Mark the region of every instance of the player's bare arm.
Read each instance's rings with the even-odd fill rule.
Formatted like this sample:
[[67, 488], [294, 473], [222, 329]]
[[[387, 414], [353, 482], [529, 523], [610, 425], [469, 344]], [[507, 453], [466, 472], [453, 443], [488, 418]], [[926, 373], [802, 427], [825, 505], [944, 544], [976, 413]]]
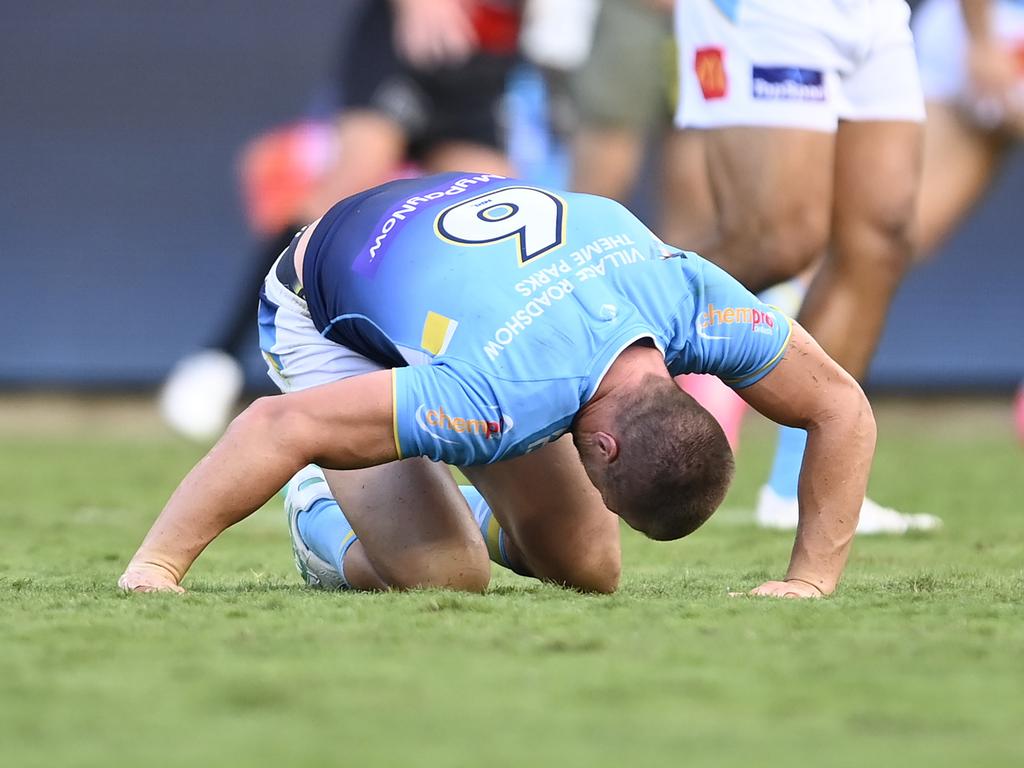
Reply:
[[294, 393], [259, 399], [234, 420], [222, 438], [179, 484], [118, 582], [123, 589], [135, 591], [181, 590], [179, 584], [194, 560], [212, 540], [232, 525], [247, 517], [273, 497], [299, 469], [309, 463], [335, 469], [357, 469], [397, 460], [392, 417], [392, 371], [380, 371]]
[[808, 430], [808, 438], [799, 483], [799, 524], [789, 566], [784, 581], [769, 581], [753, 590], [754, 595], [813, 597], [830, 594], [835, 590], [849, 554], [866, 488], [875, 444], [876, 428], [869, 403], [857, 382], [826, 354], [800, 326], [794, 323], [792, 336], [782, 360], [772, 372], [740, 393], [756, 410], [779, 423]]

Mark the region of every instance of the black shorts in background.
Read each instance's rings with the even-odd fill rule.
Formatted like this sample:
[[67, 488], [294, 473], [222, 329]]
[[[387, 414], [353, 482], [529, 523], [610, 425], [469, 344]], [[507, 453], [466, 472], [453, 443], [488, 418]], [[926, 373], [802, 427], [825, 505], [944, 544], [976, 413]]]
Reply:
[[392, 10], [389, 2], [371, 2], [346, 32], [339, 70], [340, 103], [343, 109], [370, 109], [381, 112], [402, 127], [410, 142], [409, 155], [416, 160], [439, 144], [449, 141], [463, 141], [484, 145], [504, 152], [506, 147], [503, 110], [503, 101], [509, 75], [518, 56], [479, 52], [462, 64], [428, 70], [416, 70], [399, 57], [394, 47]]

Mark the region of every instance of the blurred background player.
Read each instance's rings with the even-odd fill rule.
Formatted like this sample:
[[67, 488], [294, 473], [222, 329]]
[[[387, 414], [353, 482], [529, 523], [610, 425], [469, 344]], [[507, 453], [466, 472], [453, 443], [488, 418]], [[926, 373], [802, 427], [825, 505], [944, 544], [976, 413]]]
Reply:
[[1014, 144], [1024, 139], [1024, 1], [958, 0], [925, 0], [915, 15], [914, 30], [928, 117], [926, 130], [923, 181], [918, 207], [918, 242], [922, 254], [930, 254], [965, 218], [989, 186]]
[[[918, 236], [920, 252], [926, 258], [958, 227], [992, 183], [1013, 148], [1024, 140], [1024, 0], [927, 0], [916, 11], [913, 26], [927, 111], [923, 181], [918, 207]], [[1024, 441], [1024, 383], [1016, 395], [1015, 418], [1018, 434]]]
[[[865, 377], [892, 298], [912, 257], [911, 233], [919, 181], [924, 109], [909, 22], [910, 11], [904, 0], [678, 0], [675, 25], [680, 51], [680, 106], [675, 120], [681, 128], [701, 130], [717, 214], [717, 237], [704, 252], [756, 293], [796, 276], [825, 254], [798, 318], [829, 354], [860, 380]], [[757, 521], [767, 527], [791, 528], [797, 526], [797, 480], [807, 433], [783, 427], [772, 476], [759, 495]], [[911, 528], [933, 528], [939, 521], [928, 515], [904, 515], [867, 500], [862, 511], [858, 531], [903, 533]]]
[[644, 167], [649, 140], [656, 141], [660, 152], [657, 231], [664, 241], [700, 252], [699, 228], [714, 223], [714, 211], [699, 135], [675, 130], [672, 123], [677, 91], [676, 51], [672, 26], [673, 0], [604, 0], [599, 6], [589, 53], [569, 76], [566, 85], [573, 112], [571, 187], [575, 190], [600, 195], [628, 204]]
[[363, 3], [354, 21], [346, 25], [340, 47], [337, 88], [340, 111], [335, 120], [328, 153], [320, 146], [325, 138], [315, 131], [287, 136], [305, 148], [312, 144], [329, 160], [314, 184], [299, 183], [284, 205], [293, 205], [276, 233], [270, 234], [248, 273], [238, 280], [234, 303], [221, 333], [208, 348], [182, 360], [173, 369], [160, 395], [161, 412], [170, 425], [183, 434], [205, 441], [221, 433], [241, 391], [244, 375], [237, 358], [252, 334], [258, 290], [269, 266], [291, 240], [301, 222], [314, 220], [340, 199], [395, 177], [406, 163], [415, 163], [416, 170], [429, 173], [459, 170], [514, 175], [505, 153], [503, 101], [509, 76], [518, 60], [518, 44], [522, 13], [522, 0], [372, 0]]

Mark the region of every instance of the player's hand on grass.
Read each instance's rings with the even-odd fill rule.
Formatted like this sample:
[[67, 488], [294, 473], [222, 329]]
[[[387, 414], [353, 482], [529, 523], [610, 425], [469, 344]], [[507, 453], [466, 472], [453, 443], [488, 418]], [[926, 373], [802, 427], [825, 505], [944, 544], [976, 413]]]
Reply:
[[783, 598], [819, 598], [825, 595], [816, 585], [806, 581], [792, 579], [781, 581], [769, 581], [750, 591], [750, 595]]
[[157, 564], [145, 563], [140, 564], [130, 563], [118, 581], [118, 587], [127, 592], [168, 592], [181, 593], [185, 591], [177, 582], [173, 574], [165, 568]]

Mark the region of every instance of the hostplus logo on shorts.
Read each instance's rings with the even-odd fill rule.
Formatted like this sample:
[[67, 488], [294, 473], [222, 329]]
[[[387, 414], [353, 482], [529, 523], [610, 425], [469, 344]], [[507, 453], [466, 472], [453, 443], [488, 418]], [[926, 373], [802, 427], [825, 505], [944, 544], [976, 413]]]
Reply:
[[797, 67], [765, 67], [754, 65], [752, 72], [752, 94], [755, 99], [789, 101], [824, 102], [826, 98], [823, 71]]
[[489, 406], [496, 411], [497, 419], [481, 419], [454, 417], [447, 413], [443, 407], [431, 408], [421, 404], [416, 412], [416, 421], [420, 428], [439, 441], [454, 444], [458, 442], [439, 434], [439, 430], [448, 433], [476, 435], [488, 440], [498, 438], [513, 427], [513, 420], [506, 414], [498, 413], [498, 406]]
[[748, 325], [752, 332], [770, 335], [774, 331], [775, 319], [773, 312], [750, 307], [729, 307], [722, 309], [717, 308], [712, 304], [708, 304], [706, 311], [699, 316], [697, 322], [698, 335], [706, 339], [729, 339], [731, 336], [711, 335], [708, 330], [717, 326]]

